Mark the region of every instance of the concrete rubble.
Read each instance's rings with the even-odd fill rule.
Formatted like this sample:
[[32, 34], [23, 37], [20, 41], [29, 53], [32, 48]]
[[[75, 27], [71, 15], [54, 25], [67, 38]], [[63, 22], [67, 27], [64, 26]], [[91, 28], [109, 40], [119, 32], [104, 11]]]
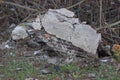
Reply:
[[19, 25], [17, 26], [16, 27], [12, 32], [12, 39], [15, 40], [23, 39], [27, 37], [28, 35], [25, 28], [22, 26]]
[[[31, 26], [33, 27], [33, 29], [37, 30], [41, 30], [42, 27], [44, 27], [45, 31], [50, 34], [53, 35], [57, 36], [56, 37], [72, 43], [73, 45], [82, 49], [90, 53], [95, 54], [96, 54], [96, 51], [99, 44], [99, 42], [101, 39], [101, 34], [97, 33], [90, 25], [84, 24], [79, 21], [79, 19], [74, 17], [76, 15], [73, 12], [68, 10], [64, 8], [60, 8], [62, 9], [50, 9], [43, 15], [38, 15], [34, 22], [33, 21]], [[28, 29], [20, 26], [18, 25], [12, 32], [12, 39], [16, 40], [23, 39], [27, 37], [28, 37], [28, 32], [27, 34]]]
[[74, 13], [68, 10], [63, 8], [64, 9], [49, 9], [47, 13], [46, 13], [42, 19], [42, 24], [46, 31], [51, 34], [56, 35], [56, 37], [63, 39], [67, 41], [72, 42], [72, 44], [80, 48], [81, 48], [86, 51], [91, 53], [96, 54], [96, 52], [99, 42], [101, 39], [101, 34], [96, 33], [96, 32], [93, 28], [92, 29], [90, 25], [80, 23], [78, 19], [79, 18], [74, 18]]

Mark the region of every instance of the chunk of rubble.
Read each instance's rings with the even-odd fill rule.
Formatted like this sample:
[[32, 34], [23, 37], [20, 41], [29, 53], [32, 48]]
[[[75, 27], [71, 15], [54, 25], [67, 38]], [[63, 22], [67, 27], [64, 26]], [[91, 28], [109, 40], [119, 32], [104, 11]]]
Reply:
[[19, 26], [16, 26], [14, 30], [12, 32], [12, 39], [15, 40], [23, 39], [27, 37], [28, 35], [27, 31], [26, 33], [26, 28], [23, 26], [17, 25]]
[[[96, 54], [96, 52], [99, 42], [101, 39], [101, 34], [98, 34], [93, 28], [92, 29], [90, 25], [86, 25], [85, 23], [80, 23], [78, 18], [74, 18], [74, 13], [64, 8], [60, 8], [62, 9], [49, 9], [48, 12], [47, 12], [43, 15], [38, 15], [34, 22], [32, 22], [32, 25], [31, 25], [34, 30], [32, 31], [41, 30], [42, 27], [44, 27], [45, 31], [49, 34], [55, 35], [57, 39], [58, 38], [68, 42], [72, 43], [72, 45], [84, 50], [88, 52], [89, 53]], [[27, 37], [28, 35], [28, 33], [26, 31], [30, 32], [28, 31], [32, 29], [29, 29], [29, 30], [20, 25], [18, 25], [12, 32], [12, 39], [14, 40], [23, 39]], [[67, 48], [69, 47], [64, 48], [67, 50], [64, 50], [61, 48], [59, 48], [63, 50], [62, 52], [68, 52], [66, 51], [71, 50]], [[42, 36], [45, 40], [43, 41], [50, 41], [48, 40]], [[57, 49], [58, 49], [57, 45], [56, 48]], [[62, 46], [64, 43], [63, 41], [63, 43]], [[56, 50], [59, 51], [61, 50]]]
[[42, 23], [42, 25], [46, 31], [50, 34], [54, 35], [59, 38], [63, 39], [67, 41], [72, 42], [72, 44], [80, 48], [81, 48], [86, 51], [90, 53], [96, 54], [96, 52], [99, 42], [101, 39], [101, 34], [98, 34], [93, 28], [92, 29], [90, 25], [85, 25], [87, 24], [80, 23], [78, 19], [73, 17], [74, 16], [73, 12], [70, 11], [64, 8], [62, 9], [49, 9], [47, 13], [44, 16], [41, 21]]
[[41, 30], [41, 26], [42, 28], [41, 24], [41, 20], [43, 16], [44, 15], [39, 15], [32, 24], [32, 27], [36, 30]]
[[47, 69], [43, 69], [39, 71], [43, 74], [51, 74], [52, 72]]
[[50, 56], [47, 60], [48, 63], [52, 64], [56, 64], [58, 60], [56, 59], [58, 58], [52, 58], [54, 57], [50, 58]]

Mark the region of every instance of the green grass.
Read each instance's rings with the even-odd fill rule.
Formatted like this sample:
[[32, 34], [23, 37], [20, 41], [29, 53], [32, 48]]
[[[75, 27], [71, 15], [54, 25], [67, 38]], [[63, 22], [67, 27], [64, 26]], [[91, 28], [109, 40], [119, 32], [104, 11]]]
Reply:
[[[4, 73], [6, 77], [5, 76], [6, 79], [11, 78], [15, 78], [17, 80], [25, 80], [26, 77], [30, 77], [35, 74], [36, 74], [37, 71], [36, 71], [35, 67], [25, 62], [8, 62], [5, 67], [4, 69]], [[16, 70], [19, 68], [21, 70]]]
[[[88, 78], [88, 74], [95, 74], [95, 76], [94, 80], [120, 80], [120, 76], [119, 76], [120, 74], [117, 74], [116, 71], [116, 67], [111, 63], [100, 63], [97, 67], [93, 66], [96, 64], [88, 64], [88, 66], [84, 66], [84, 67], [79, 65], [75, 63], [67, 64], [65, 64], [61, 66], [59, 66], [59, 70], [57, 72], [54, 68], [54, 65], [49, 66], [49, 69], [53, 71], [53, 73], [51, 74], [44, 75], [40, 74], [40, 72], [39, 71], [44, 68], [44, 65], [48, 63], [41, 61], [39, 67], [35, 67], [34, 65], [30, 63], [29, 59], [26, 57], [20, 56], [18, 57], [13, 51], [13, 55], [7, 54], [5, 56], [7, 60], [4, 61], [5, 63], [4, 67], [0, 67], [0, 74], [4, 74], [5, 76], [5, 78], [3, 79], [0, 78], [0, 80], [9, 80], [9, 78], [14, 78], [16, 80], [25, 80], [25, 78], [29, 77], [33, 77], [34, 79], [34, 77], [40, 80], [54, 80], [55, 78], [59, 78], [61, 80], [69, 80], [69, 78], [75, 80], [84, 80]], [[19, 68], [22, 70], [17, 70]], [[33, 62], [34, 64], [34, 61]]]
[[[0, 74], [3, 74], [4, 75], [4, 79], [1, 80], [4, 80], [14, 79], [17, 80], [25, 80], [26, 77], [30, 77], [36, 75], [37, 74], [37, 70], [36, 69], [33, 65], [29, 63], [27, 58], [25, 57], [18, 57], [15, 51], [16, 50], [11, 50], [9, 51], [4, 55], [5, 59], [4, 57], [2, 62], [4, 62], [4, 67], [0, 67]], [[18, 70], [19, 69], [21, 70]]]
[[116, 69], [115, 71], [115, 66], [108, 64], [101, 64], [97, 67], [95, 67], [92, 65], [90, 65], [86, 67], [82, 68], [83, 67], [78, 67], [78, 66], [74, 64], [70, 64], [68, 65], [64, 65], [60, 67], [60, 71], [53, 74], [48, 75], [48, 79], [49, 78], [48, 80], [53, 80], [54, 78], [59, 77], [62, 79], [60, 80], [65, 80], [67, 79], [60, 77], [65, 75], [70, 75], [73, 79], [78, 80], [85, 80], [83, 79], [87, 78], [88, 74], [91, 73], [95, 74], [96, 75], [95, 80], [120, 80], [120, 76], [117, 76]]
[[[22, 61], [17, 61], [7, 62], [5, 67], [3, 68], [5, 69], [0, 69], [0, 71], [4, 72], [5, 76], [5, 80], [9, 79], [10, 78], [15, 78], [15, 80], [25, 80], [25, 78], [30, 77], [34, 77], [34, 76], [41, 80], [52, 80], [56, 78], [60, 78], [61, 80], [65, 80], [70, 77], [75, 80], [81, 80], [81, 79], [83, 80], [87, 78], [89, 73], [95, 74], [96, 75], [95, 80], [120, 80], [120, 76], [118, 75], [117, 74], [115, 69], [116, 69], [114, 65], [110, 64], [101, 64], [97, 67], [94, 67], [94, 65], [89, 65], [85, 67], [78, 67], [78, 65], [76, 64], [70, 63], [72, 64], [66, 64], [62, 66], [60, 66], [60, 70], [55, 72], [52, 74], [48, 74], [43, 77], [43, 76], [40, 77], [41, 74], [40, 74], [34, 66], [26, 62], [21, 60]], [[21, 68], [21, 70], [16, 70], [17, 68]], [[69, 77], [66, 77], [67, 76]]]

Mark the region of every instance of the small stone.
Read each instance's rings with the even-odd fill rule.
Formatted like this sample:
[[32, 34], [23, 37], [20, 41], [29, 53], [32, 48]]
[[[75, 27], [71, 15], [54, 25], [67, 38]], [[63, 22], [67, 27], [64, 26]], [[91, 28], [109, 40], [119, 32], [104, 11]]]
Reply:
[[47, 62], [51, 64], [56, 64], [57, 60], [56, 56], [55, 58], [48, 58]]
[[52, 72], [46, 69], [44, 69], [40, 71], [42, 74], [50, 74]]
[[0, 74], [0, 78], [2, 78], [6, 76], [4, 74]]
[[99, 60], [103, 63], [105, 63], [109, 61], [106, 59], [101, 59], [103, 60]]
[[28, 35], [25, 28], [22, 26], [19, 25], [17, 26], [16, 27], [12, 32], [12, 39], [15, 40], [23, 39], [27, 37]]
[[21, 68], [16, 68], [16, 71], [21, 71], [23, 69]]
[[27, 78], [24, 80], [38, 80], [40, 79], [31, 78]]
[[11, 52], [10, 55], [13, 56], [15, 55]]
[[5, 45], [5, 49], [6, 48], [10, 49], [11, 47], [9, 45]]
[[41, 52], [39, 49], [38, 51], [34, 51], [34, 54], [35, 56], [40, 54]]
[[95, 78], [97, 76], [93, 73], [89, 73], [88, 76], [90, 78]]

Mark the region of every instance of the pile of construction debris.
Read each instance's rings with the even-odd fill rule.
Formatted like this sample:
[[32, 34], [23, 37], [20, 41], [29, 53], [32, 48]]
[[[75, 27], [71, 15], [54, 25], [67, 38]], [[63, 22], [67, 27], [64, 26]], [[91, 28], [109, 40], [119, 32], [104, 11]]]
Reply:
[[88, 55], [91, 56], [97, 56], [96, 51], [99, 44], [99, 42], [101, 39], [101, 34], [97, 33], [96, 32], [91, 26], [81, 22], [77, 18], [73, 17], [76, 15], [74, 13], [64, 8], [60, 9], [49, 9], [46, 13], [42, 15], [38, 15], [37, 18], [30, 22], [22, 23], [16, 26], [12, 32], [11, 37], [12, 35], [12, 39], [18, 41], [16, 40], [24, 39], [29, 37], [33, 38], [37, 38], [38, 39], [33, 41], [36, 43], [38, 43], [38, 41], [41, 41], [45, 43], [51, 48], [55, 51], [56, 51], [72, 55], [75, 54], [79, 55], [80, 56], [84, 56], [84, 57]]

